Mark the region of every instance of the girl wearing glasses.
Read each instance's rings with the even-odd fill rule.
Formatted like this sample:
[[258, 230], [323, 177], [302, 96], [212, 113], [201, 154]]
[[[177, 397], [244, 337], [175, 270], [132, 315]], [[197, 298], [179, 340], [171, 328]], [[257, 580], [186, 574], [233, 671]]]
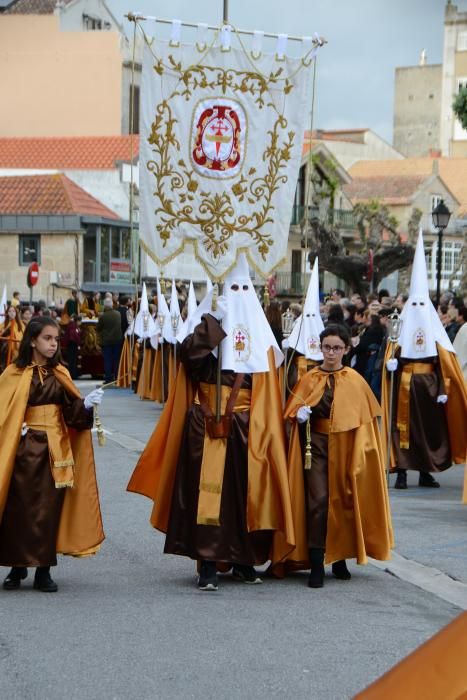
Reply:
[[[355, 557], [358, 564], [366, 564], [368, 556], [382, 560], [389, 560], [392, 543], [392, 530], [377, 419], [381, 412], [373, 393], [362, 377], [350, 367], [343, 366], [343, 358], [350, 346], [349, 332], [345, 327], [337, 324], [327, 326], [320, 335], [321, 348], [324, 358], [322, 364], [308, 372], [296, 385], [286, 406], [285, 417], [291, 424], [288, 466], [297, 546], [284, 563], [274, 569], [277, 576], [296, 569], [310, 569], [308, 584], [310, 588], [321, 588], [324, 582], [324, 564], [332, 564], [332, 573], [337, 579], [348, 580], [352, 577], [344, 560]], [[307, 434], [311, 445], [311, 459], [307, 454]]]

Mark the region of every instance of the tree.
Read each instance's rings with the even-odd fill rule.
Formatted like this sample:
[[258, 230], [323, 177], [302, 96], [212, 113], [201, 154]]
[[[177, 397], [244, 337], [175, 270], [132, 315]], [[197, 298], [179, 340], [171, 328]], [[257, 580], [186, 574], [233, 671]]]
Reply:
[[[412, 242], [403, 243], [397, 230], [398, 222], [390, 213], [389, 208], [376, 200], [365, 203], [357, 204], [353, 209], [359, 240], [358, 252], [349, 252], [337, 226], [314, 219], [310, 221], [311, 235], [310, 260], [319, 255], [320, 265], [346, 282], [354, 292], [367, 293], [371, 285], [376, 289], [382, 279], [396, 270], [407, 267], [412, 261], [414, 253]], [[410, 227], [417, 227], [422, 214], [420, 210], [414, 209], [411, 216]]]
[[465, 87], [460, 89], [454, 100], [452, 104], [452, 108], [455, 115], [464, 129], [467, 130], [467, 88]]

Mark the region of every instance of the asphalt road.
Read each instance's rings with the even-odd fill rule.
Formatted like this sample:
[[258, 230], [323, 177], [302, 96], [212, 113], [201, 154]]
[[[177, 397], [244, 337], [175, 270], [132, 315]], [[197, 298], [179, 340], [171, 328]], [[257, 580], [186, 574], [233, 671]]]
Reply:
[[[306, 574], [298, 574], [283, 581], [267, 580], [260, 586], [246, 586], [223, 577], [218, 593], [198, 592], [193, 562], [187, 559], [162, 554], [163, 537], [149, 526], [150, 500], [125, 492], [126, 483], [161, 410], [124, 390], [109, 390], [100, 413], [103, 423], [112, 432], [104, 448], [95, 447], [106, 539], [98, 556], [84, 560], [61, 558], [54, 575], [60, 588], [58, 594], [44, 594], [33, 590], [31, 574], [19, 592], [0, 591], [0, 698], [12, 700], [58, 700], [163, 699], [266, 698], [286, 696], [321, 700], [350, 698], [461, 612], [460, 607], [375, 567], [350, 565], [352, 581], [340, 582], [328, 576], [322, 590], [307, 589]], [[457, 466], [439, 477], [443, 487], [435, 492], [412, 487], [406, 492], [391, 491], [397, 553], [444, 572], [467, 585], [467, 507], [460, 504], [463, 470]]]

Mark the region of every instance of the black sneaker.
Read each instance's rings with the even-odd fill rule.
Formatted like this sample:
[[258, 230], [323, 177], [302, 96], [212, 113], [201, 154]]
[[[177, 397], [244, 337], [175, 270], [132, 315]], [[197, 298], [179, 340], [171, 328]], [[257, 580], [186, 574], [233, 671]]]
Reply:
[[45, 570], [41, 570], [41, 568], [37, 568], [36, 572], [33, 585], [34, 589], [38, 590], [42, 592], [58, 592], [58, 587], [51, 577], [48, 568]]
[[198, 584], [198, 588], [203, 591], [218, 591], [218, 580], [216, 567], [216, 563], [211, 561], [201, 561], [199, 573]]
[[263, 583], [253, 566], [242, 565], [238, 564], [233, 564], [232, 575], [233, 579], [243, 583], [254, 585]]
[[440, 484], [434, 479], [430, 473], [420, 472], [419, 477], [419, 486], [429, 488], [440, 488]]
[[14, 590], [20, 588], [21, 580], [24, 580], [27, 576], [27, 567], [13, 567], [3, 582], [3, 588], [6, 590]]

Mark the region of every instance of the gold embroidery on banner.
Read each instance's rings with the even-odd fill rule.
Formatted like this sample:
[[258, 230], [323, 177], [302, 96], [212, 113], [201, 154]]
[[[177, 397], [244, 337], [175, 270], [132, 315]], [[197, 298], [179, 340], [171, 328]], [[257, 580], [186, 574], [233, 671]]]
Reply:
[[[180, 88], [158, 105], [148, 141], [153, 148], [153, 158], [146, 163], [147, 170], [154, 176], [155, 182], [154, 196], [159, 203], [155, 211], [159, 221], [155, 227], [164, 247], [180, 225], [187, 225], [203, 233], [201, 244], [216, 260], [228, 251], [230, 242], [235, 234], [245, 234], [253, 240], [258, 253], [265, 261], [274, 241], [268, 228], [273, 222], [274, 206], [272, 201], [274, 193], [289, 180], [285, 170], [295, 143], [295, 133], [287, 130], [287, 121], [280, 113], [268, 134], [268, 139], [261, 161], [263, 172], [257, 173], [256, 168], [250, 168], [248, 180], [241, 174], [231, 187], [221, 193], [211, 194], [202, 189], [202, 182], [192, 168], [188, 167], [183, 158], [172, 157], [170, 152], [172, 148], [181, 156], [181, 146], [175, 135], [175, 119], [170, 104], [172, 97], [181, 96], [188, 100], [196, 88], [220, 88], [225, 95], [227, 89], [256, 96], [255, 102], [261, 110], [264, 106], [275, 107], [272, 103], [266, 105], [264, 97], [270, 86], [278, 82], [283, 69], [271, 72], [268, 78], [260, 74], [249, 71], [244, 72], [203, 66], [192, 66], [183, 72], [180, 62], [169, 56], [172, 70], [180, 74]], [[246, 196], [252, 208], [251, 214], [235, 216], [235, 201], [242, 202]], [[154, 70], [161, 76], [165, 69], [161, 60], [156, 60]], [[286, 80], [281, 89], [287, 95], [293, 88], [293, 84]], [[198, 207], [194, 206], [195, 199], [194, 194], [199, 189], [201, 200]], [[175, 191], [178, 195], [178, 203], [173, 196]]]

